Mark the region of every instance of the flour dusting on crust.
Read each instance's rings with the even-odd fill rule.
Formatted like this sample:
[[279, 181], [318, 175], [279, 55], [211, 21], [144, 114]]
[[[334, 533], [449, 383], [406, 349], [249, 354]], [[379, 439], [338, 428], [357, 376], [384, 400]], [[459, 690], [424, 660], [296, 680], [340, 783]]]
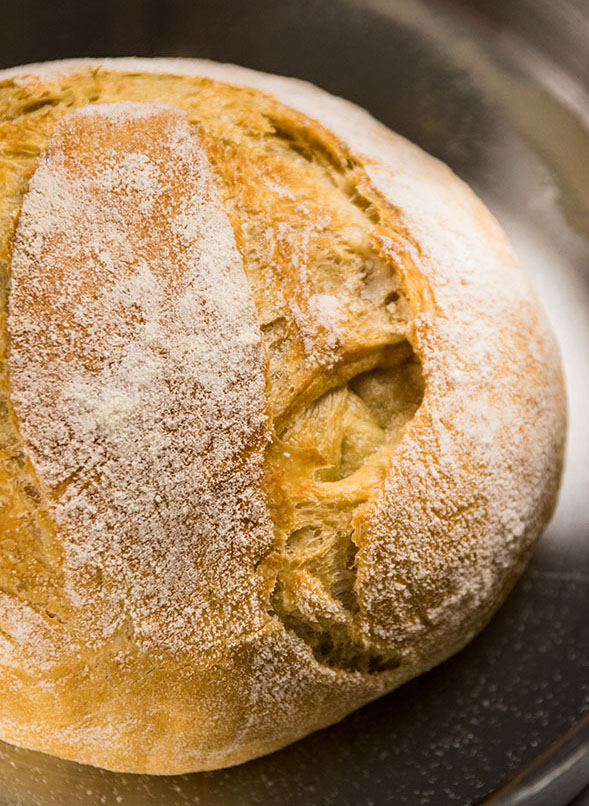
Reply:
[[271, 536], [259, 485], [266, 426], [264, 360], [255, 311], [229, 221], [219, 203], [208, 162], [195, 133], [181, 113], [147, 104], [124, 103], [85, 108], [66, 117], [59, 125], [33, 177], [22, 208], [14, 246], [9, 324], [11, 339], [10, 366], [14, 402], [23, 436], [65, 543], [66, 590], [85, 616], [85, 628], [98, 644], [122, 628], [142, 646], [211, 649], [225, 629], [239, 634], [259, 628], [251, 570]]

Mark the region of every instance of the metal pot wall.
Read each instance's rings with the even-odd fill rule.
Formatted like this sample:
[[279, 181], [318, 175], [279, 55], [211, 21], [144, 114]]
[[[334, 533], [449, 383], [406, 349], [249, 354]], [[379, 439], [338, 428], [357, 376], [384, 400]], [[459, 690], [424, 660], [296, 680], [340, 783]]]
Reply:
[[[355, 806], [472, 804], [485, 798], [533, 761], [535, 766], [489, 804], [568, 804], [589, 780], [588, 724], [581, 721], [589, 699], [589, 517], [587, 513], [587, 335], [589, 236], [589, 8], [584, 1], [516, 0], [450, 3], [407, 0], [213, 0], [109, 0], [87, 5], [76, 0], [24, 0], [1, 7], [0, 66], [73, 56], [168, 55], [207, 57], [303, 78], [363, 105], [382, 121], [449, 163], [484, 199], [503, 224], [537, 288], [560, 340], [569, 387], [570, 429], [567, 470], [557, 513], [520, 583], [488, 628], [464, 651], [440, 667], [328, 729], [270, 756], [230, 770], [174, 778], [116, 775], [0, 744], [0, 806], [187, 805]], [[575, 724], [557, 751], [537, 759]]]

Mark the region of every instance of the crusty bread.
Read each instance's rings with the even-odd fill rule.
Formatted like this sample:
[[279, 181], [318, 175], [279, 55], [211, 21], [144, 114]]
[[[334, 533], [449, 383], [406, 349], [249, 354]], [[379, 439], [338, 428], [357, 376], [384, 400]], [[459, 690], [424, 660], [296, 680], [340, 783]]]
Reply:
[[456, 652], [485, 624], [515, 582], [554, 506], [561, 470], [565, 423], [563, 385], [557, 349], [541, 311], [494, 218], [451, 171], [350, 104], [302, 83], [206, 62], [105, 60], [20, 68], [0, 74], [0, 276], [1, 280], [0, 561], [0, 736], [9, 742], [115, 770], [173, 774], [231, 765], [267, 753], [334, 721]]

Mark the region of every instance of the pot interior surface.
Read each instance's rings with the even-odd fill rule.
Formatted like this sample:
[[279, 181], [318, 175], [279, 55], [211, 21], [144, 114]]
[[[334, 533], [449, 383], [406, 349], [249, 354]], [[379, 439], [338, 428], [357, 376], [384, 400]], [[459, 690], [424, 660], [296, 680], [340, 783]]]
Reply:
[[581, 2], [448, 3], [407, 0], [249, 0], [127, 2], [108, 0], [90, 5], [69, 0], [56, 4], [25, 0], [2, 8], [1, 66], [73, 56], [161, 55], [206, 57], [306, 79], [367, 108], [373, 115], [445, 161], [478, 192], [504, 226], [541, 299], [560, 341], [569, 391], [570, 427], [566, 473], [557, 512], [524, 576], [490, 625], [463, 651], [443, 665], [331, 727], [270, 756], [229, 770], [168, 778], [114, 774], [0, 744], [0, 806], [188, 805], [213, 806], [276, 804], [283, 806], [412, 804], [472, 804], [499, 787], [580, 719], [589, 702], [589, 648], [588, 611], [589, 553], [587, 499], [587, 345], [589, 205], [588, 63], [589, 36]]

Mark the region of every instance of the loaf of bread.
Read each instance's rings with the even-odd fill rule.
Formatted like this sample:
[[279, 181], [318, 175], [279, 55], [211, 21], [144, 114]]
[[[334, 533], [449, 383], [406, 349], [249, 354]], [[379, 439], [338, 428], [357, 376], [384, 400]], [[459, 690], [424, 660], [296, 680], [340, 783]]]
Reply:
[[1, 289], [0, 460], [0, 739], [111, 770], [169, 774], [218, 768], [266, 754], [336, 720], [454, 654], [483, 627], [519, 576], [555, 504], [562, 463], [566, 408], [558, 352], [542, 312], [496, 221], [470, 190], [446, 167], [350, 104], [300, 82], [204, 61], [108, 60], [37, 65], [0, 73], [0, 280]]

